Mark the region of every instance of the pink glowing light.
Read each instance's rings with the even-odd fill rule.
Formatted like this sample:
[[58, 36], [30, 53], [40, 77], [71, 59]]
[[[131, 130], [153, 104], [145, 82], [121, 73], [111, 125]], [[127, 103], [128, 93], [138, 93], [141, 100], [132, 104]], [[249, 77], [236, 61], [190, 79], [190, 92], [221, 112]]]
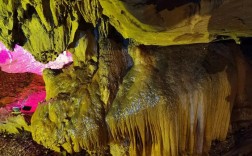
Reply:
[[1, 70], [10, 73], [23, 73], [27, 72], [34, 73], [40, 75], [42, 75], [42, 73], [45, 68], [58, 69], [63, 68], [64, 65], [72, 62], [73, 61], [71, 53], [65, 51], [57, 57], [55, 61], [50, 61], [50, 62], [46, 64], [36, 61], [34, 57], [27, 51], [20, 46], [16, 45], [13, 52], [9, 50], [0, 42], [0, 64]]
[[[27, 51], [20, 46], [16, 45], [13, 52], [9, 50], [0, 42], [0, 69], [5, 72], [10, 73], [24, 73], [28, 72], [36, 74], [42, 76], [42, 73], [45, 68], [58, 69], [63, 68], [63, 66], [69, 63], [73, 62], [72, 56], [70, 52], [65, 51], [57, 57], [55, 61], [51, 61], [46, 64], [36, 61], [34, 57]], [[43, 101], [45, 99], [46, 95], [45, 87], [43, 85], [42, 87], [38, 87], [34, 88], [30, 87], [27, 91], [25, 88], [21, 94], [20, 94], [18, 99], [14, 102], [7, 105], [6, 108], [11, 111], [15, 108], [19, 109], [20, 112], [26, 114], [31, 114], [36, 110], [38, 103]]]
[[7, 53], [9, 52], [4, 49], [2, 51], [0, 48], [1, 53], [0, 51], [0, 64], [3, 64], [9, 60], [10, 60], [11, 56], [10, 53]]
[[45, 99], [46, 95], [46, 91], [44, 90], [40, 90], [42, 91], [32, 93], [25, 99], [21, 99], [16, 102], [12, 103], [7, 105], [6, 108], [11, 111], [12, 111], [13, 108], [17, 108], [19, 109], [21, 113], [28, 114], [34, 113], [37, 107], [39, 102], [41, 102]]

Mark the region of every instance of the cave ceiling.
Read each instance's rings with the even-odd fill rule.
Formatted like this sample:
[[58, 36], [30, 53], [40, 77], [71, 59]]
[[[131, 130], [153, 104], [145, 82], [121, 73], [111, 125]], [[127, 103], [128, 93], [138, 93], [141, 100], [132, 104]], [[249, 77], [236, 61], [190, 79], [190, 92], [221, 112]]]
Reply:
[[101, 19], [105, 19], [111, 25], [125, 38], [128, 38], [139, 44], [150, 45], [174, 45], [198, 43], [207, 43], [219, 39], [234, 39], [238, 42], [240, 37], [247, 37], [252, 36], [252, 15], [251, 11], [252, 3], [250, 0], [235, 1], [236, 0], [181, 0], [177, 1], [173, 0], [166, 1], [162, 0], [137, 1], [127, 0], [123, 1], [115, 0], [88, 0], [84, 1], [50, 0], [31, 0], [17, 1], [12, 0], [1, 2], [0, 15], [2, 20], [0, 22], [1, 41], [5, 43], [7, 47], [13, 47], [14, 43], [24, 46], [27, 50], [31, 52], [39, 59], [51, 58], [53, 54], [73, 47], [75, 42], [80, 38], [81, 34], [91, 28], [94, 28], [100, 24]]

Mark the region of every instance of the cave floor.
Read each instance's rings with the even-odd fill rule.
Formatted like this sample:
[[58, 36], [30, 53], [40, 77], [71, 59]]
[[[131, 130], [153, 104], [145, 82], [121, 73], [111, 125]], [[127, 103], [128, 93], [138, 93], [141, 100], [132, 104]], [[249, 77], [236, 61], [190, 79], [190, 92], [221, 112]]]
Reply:
[[[22, 131], [18, 134], [12, 134], [0, 133], [0, 156], [71, 156], [65, 152], [58, 153], [44, 147], [45, 146], [40, 145], [34, 141], [33, 141], [30, 133], [25, 131]], [[72, 156], [86, 156], [87, 154], [86, 152], [82, 151], [83, 152], [72, 154], [71, 155]]]
[[[34, 140], [33, 142], [30, 132], [22, 131], [18, 134], [12, 134], [12, 135], [4, 133], [0, 133], [0, 155], [9, 156], [19, 155], [20, 156], [37, 156], [41, 155], [48, 156], [85, 156], [90, 155], [83, 151], [79, 153], [72, 154], [68, 154], [64, 152], [60, 153], [55, 152], [46, 148], [41, 145], [37, 144]], [[232, 134], [229, 134], [226, 140], [222, 141], [213, 141], [212, 144], [210, 152], [209, 150], [209, 155], [212, 156], [232, 156], [241, 154], [245, 156], [250, 155], [252, 154], [252, 147], [251, 149], [252, 143], [252, 123], [251, 125], [245, 128], [243, 128]]]
[[36, 142], [32, 140], [31, 135], [30, 133], [26, 132], [21, 132], [21, 133], [13, 135], [2, 133], [0, 135], [0, 155], [8, 156], [12, 156], [16, 155], [25, 156], [27, 155], [32, 156], [44, 155], [51, 156], [59, 156], [60, 154], [47, 149], [41, 145], [37, 144]]

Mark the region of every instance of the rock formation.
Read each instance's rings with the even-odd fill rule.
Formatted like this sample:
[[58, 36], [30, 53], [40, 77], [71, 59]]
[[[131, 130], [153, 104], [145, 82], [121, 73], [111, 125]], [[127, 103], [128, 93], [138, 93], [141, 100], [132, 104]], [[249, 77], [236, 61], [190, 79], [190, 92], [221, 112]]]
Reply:
[[63, 51], [71, 51], [74, 63], [65, 65], [63, 69], [44, 69], [43, 74], [46, 91], [46, 101], [41, 103], [32, 117], [30, 128], [33, 139], [44, 146], [57, 151], [65, 150], [70, 153], [86, 150], [90, 154], [105, 155], [109, 153], [115, 155], [207, 155], [213, 140], [226, 140], [227, 134], [247, 125], [238, 121], [251, 121], [251, 116], [243, 114], [251, 112], [251, 57], [251, 51], [246, 53], [244, 49], [245, 41], [252, 36], [252, 1], [248, 0], [237, 1], [233, 0], [128, 0], [121, 1], [115, 0], [4, 0], [0, 2], [0, 40], [9, 48], [14, 48], [15, 43], [20, 45], [32, 54], [36, 60], [45, 63], [54, 60]]

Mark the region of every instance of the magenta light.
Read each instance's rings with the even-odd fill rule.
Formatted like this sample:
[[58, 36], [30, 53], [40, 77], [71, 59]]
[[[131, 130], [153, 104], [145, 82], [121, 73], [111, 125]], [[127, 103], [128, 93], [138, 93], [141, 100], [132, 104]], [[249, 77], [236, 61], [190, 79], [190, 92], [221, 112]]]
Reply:
[[65, 51], [57, 57], [55, 61], [50, 61], [49, 63], [45, 64], [39, 62], [35, 60], [35, 58], [27, 51], [20, 46], [16, 45], [13, 52], [9, 50], [0, 42], [0, 64], [1, 70], [10, 73], [23, 73], [27, 72], [34, 73], [40, 75], [42, 75], [42, 73], [45, 68], [58, 69], [63, 68], [64, 65], [69, 63], [73, 61], [71, 53]]
[[7, 53], [9, 52], [4, 49], [2, 51], [0, 48], [1, 53], [0, 51], [0, 64], [3, 64], [9, 60], [10, 60], [11, 56], [10, 53]]
[[[73, 62], [72, 56], [70, 52], [65, 51], [57, 57], [55, 61], [51, 61], [46, 64], [36, 61], [34, 57], [27, 51], [20, 46], [16, 45], [13, 52], [6, 48], [3, 43], [0, 42], [0, 67], [2, 71], [9, 73], [23, 73], [28, 72], [40, 75], [41, 76], [43, 71], [45, 68], [58, 69], [63, 68], [63, 66], [69, 63]], [[16, 101], [5, 106], [8, 110], [12, 110], [13, 108], [18, 107], [21, 112], [25, 114], [28, 113], [28, 114], [32, 113], [36, 110], [38, 103], [44, 100], [46, 96], [46, 94], [45, 87], [36, 88], [36, 91], [33, 91], [32, 88], [29, 90], [24, 90], [19, 97]], [[26, 108], [31, 108], [30, 110], [24, 109]]]
[[[32, 93], [31, 96], [30, 94], [28, 98], [23, 101], [23, 102], [25, 105], [26, 106], [30, 106], [31, 108], [31, 110], [27, 111], [22, 109], [21, 111], [22, 113], [29, 112], [34, 112], [36, 110], [38, 103], [44, 100], [45, 100], [46, 94], [46, 92], [44, 91], [39, 91], [41, 92]], [[22, 108], [22, 105], [21, 106]]]
[[[38, 103], [44, 101], [46, 96], [46, 91], [44, 90], [43, 90], [36, 92], [32, 93], [25, 99], [20, 99], [13, 103], [9, 104], [6, 106], [7, 110], [13, 111], [12, 110], [12, 108], [17, 107], [19, 108], [21, 113], [28, 114], [34, 113], [38, 105]], [[31, 109], [27, 110], [24, 109], [24, 107], [31, 107]]]

